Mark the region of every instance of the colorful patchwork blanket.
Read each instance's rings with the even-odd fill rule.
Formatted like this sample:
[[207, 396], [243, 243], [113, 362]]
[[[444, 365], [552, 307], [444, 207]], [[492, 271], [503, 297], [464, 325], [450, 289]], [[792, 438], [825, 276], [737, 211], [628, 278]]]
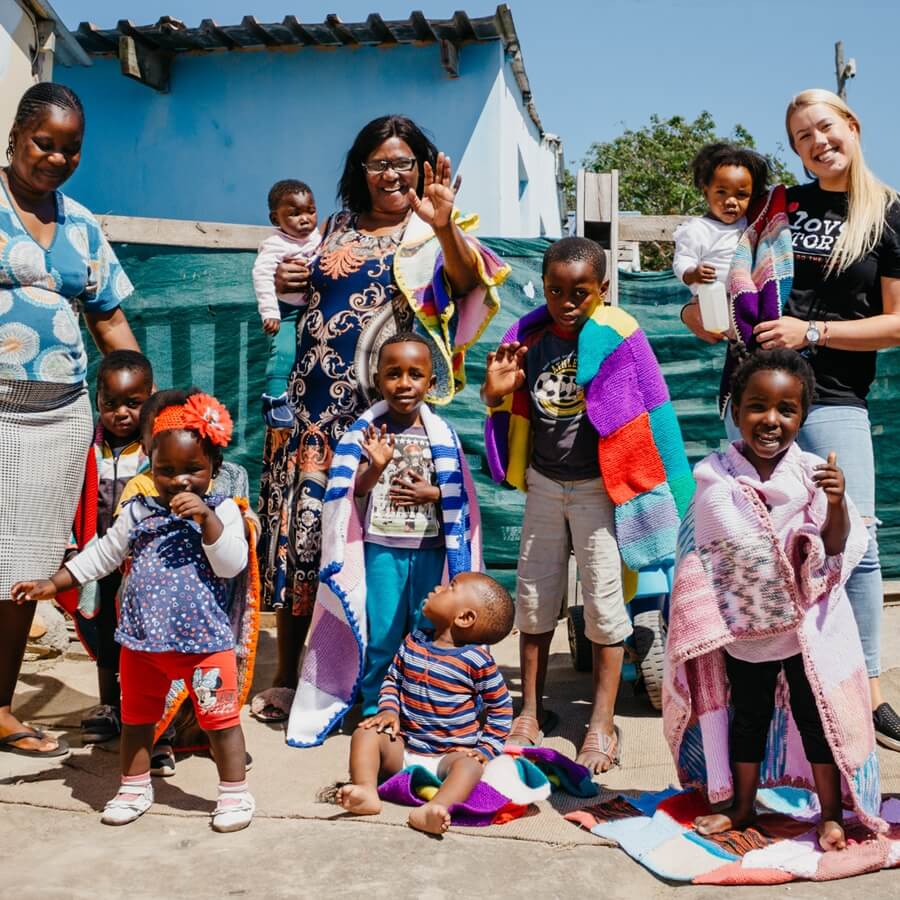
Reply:
[[719, 397], [720, 413], [723, 415], [731, 391], [730, 386], [733, 373], [742, 355], [753, 350], [755, 346], [753, 330], [758, 323], [779, 319], [791, 293], [793, 278], [793, 252], [785, 189], [781, 184], [772, 189], [761, 210], [741, 236], [732, 260], [727, 283], [735, 341], [730, 344], [723, 371]]
[[813, 793], [793, 786], [760, 790], [757, 800], [758, 817], [754, 825], [741, 832], [734, 830], [712, 836], [701, 836], [692, 829], [695, 817], [711, 813], [706, 797], [696, 790], [680, 791], [672, 788], [656, 793], [624, 796], [568, 814], [566, 818], [599, 836], [616, 842], [627, 854], [656, 875], [667, 880], [700, 884], [779, 884], [799, 880], [827, 881], [900, 866], [900, 799], [886, 798], [880, 809], [880, 818], [887, 823], [885, 834], [875, 833], [857, 819], [846, 819], [844, 825], [849, 846], [844, 850], [825, 853], [820, 849], [815, 830], [820, 811]]
[[[791, 465], [798, 476], [783, 479], [782, 490], [800, 493], [800, 503], [807, 496], [807, 523], [791, 532], [783, 546], [775, 532], [768, 511], [754, 488], [737, 475], [729, 452], [712, 454], [695, 467], [697, 490], [693, 502], [693, 541], [683, 543], [671, 599], [663, 685], [663, 726], [683, 786], [702, 787], [712, 804], [729, 799], [733, 792], [729, 752], [729, 707], [723, 648], [734, 641], [796, 632], [807, 676], [821, 716], [825, 735], [840, 771], [844, 796], [863, 824], [879, 833], [887, 827], [879, 814], [881, 803], [879, 773], [866, 672], [858, 634], [844, 584], [866, 550], [867, 531], [851, 504], [851, 529], [843, 555], [827, 558], [820, 534], [827, 514], [827, 500], [812, 480], [816, 458], [793, 445], [778, 466]], [[812, 772], [790, 711], [788, 691], [782, 671], [760, 777], [760, 787], [789, 785], [813, 788]], [[785, 503], [799, 499], [787, 493]]]
[[[379, 401], [352, 425], [335, 448], [322, 515], [322, 567], [307, 649], [288, 724], [287, 741], [291, 746], [304, 747], [319, 745], [352, 705], [363, 671], [367, 639], [366, 590], [362, 518], [353, 490], [366, 427], [388, 410], [386, 401]], [[423, 425], [429, 438], [440, 492], [446, 553], [445, 578], [450, 580], [459, 573], [482, 570], [480, 518], [475, 490], [458, 436], [442, 418], [423, 405], [421, 413]]]
[[490, 250], [467, 234], [478, 227], [478, 215], [463, 216], [455, 209], [453, 216], [455, 224], [465, 233], [478, 269], [480, 285], [463, 298], [452, 299], [445, 274], [440, 244], [431, 228], [415, 214], [410, 219], [393, 262], [394, 279], [416, 316], [418, 325], [433, 342], [436, 385], [427, 400], [431, 403], [445, 406], [465, 384], [465, 352], [480, 336], [500, 307], [497, 287], [505, 281], [511, 269]]
[[[680, 516], [689, 505], [694, 483], [677, 419], [658, 363], [646, 337], [635, 319], [620, 308], [600, 305], [579, 332], [577, 382], [584, 387], [587, 415], [598, 433], [598, 452], [602, 479], [615, 507], [616, 535], [622, 559], [629, 568], [635, 571], [673, 558]], [[525, 471], [531, 456], [530, 398], [525, 386], [488, 411], [485, 432], [486, 453], [492, 478], [525, 491]], [[520, 318], [503, 336], [502, 343], [518, 342], [530, 344], [546, 330], [552, 321], [545, 305]]]
[[[557, 751], [543, 747], [522, 747], [508, 746], [503, 754], [486, 763], [482, 779], [465, 802], [451, 805], [449, 809], [453, 825], [475, 827], [501, 824], [523, 816], [531, 804], [548, 798], [553, 790], [559, 789], [574, 796], [589, 798], [597, 795], [598, 789], [588, 770]], [[407, 806], [422, 805], [432, 799], [441, 785], [441, 780], [422, 766], [410, 766], [390, 778], [379, 786], [379, 795], [384, 801]]]

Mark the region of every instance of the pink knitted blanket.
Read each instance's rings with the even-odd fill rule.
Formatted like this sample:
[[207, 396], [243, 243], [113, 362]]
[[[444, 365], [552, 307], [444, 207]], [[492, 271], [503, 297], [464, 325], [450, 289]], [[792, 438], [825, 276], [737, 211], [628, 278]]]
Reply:
[[[866, 529], [851, 503], [851, 532], [842, 556], [826, 558], [820, 534], [828, 510], [825, 497], [812, 480], [814, 466], [822, 461], [794, 445], [780, 462], [793, 477], [779, 479], [784, 486], [783, 503], [806, 504], [808, 522], [780, 541], [772, 525], [768, 510], [747, 478], [736, 473], [735, 448], [708, 456], [695, 467], [694, 534], [678, 563], [671, 601], [663, 690], [664, 730], [683, 785], [704, 788], [712, 804], [729, 798], [733, 792], [728, 743], [728, 688], [722, 649], [736, 639], [762, 638], [796, 630], [806, 672], [823, 721], [825, 734], [842, 775], [845, 798], [866, 825], [882, 833], [887, 827], [879, 815], [881, 800], [868, 686], [861, 644], [843, 584], [866, 550]], [[789, 709], [787, 688], [781, 676], [761, 774], [761, 786], [792, 785], [813, 788], [812, 773]]]

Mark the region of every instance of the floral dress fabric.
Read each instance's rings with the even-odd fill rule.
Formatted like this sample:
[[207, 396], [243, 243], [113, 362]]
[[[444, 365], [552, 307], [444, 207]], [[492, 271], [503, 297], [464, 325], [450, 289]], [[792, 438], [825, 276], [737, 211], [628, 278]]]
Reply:
[[403, 228], [391, 235], [376, 237], [357, 231], [355, 214], [342, 213], [335, 217], [331, 233], [325, 237], [309, 278], [309, 301], [305, 321], [298, 333], [297, 353], [287, 392], [295, 414], [294, 429], [267, 429], [259, 505], [262, 528], [259, 552], [264, 607], [271, 609], [289, 608], [295, 615], [311, 615], [317, 589], [321, 549], [321, 515], [332, 452], [338, 440], [375, 399], [372, 377], [379, 347], [390, 335], [413, 328], [414, 314], [394, 281], [392, 271], [394, 255], [402, 238]]
[[56, 226], [51, 243], [45, 248], [29, 234], [12, 204], [4, 184], [0, 179], [0, 380], [79, 384], [86, 378], [87, 360], [77, 316], [78, 311], [105, 312], [116, 308], [134, 290], [94, 217], [85, 207], [56, 191]]

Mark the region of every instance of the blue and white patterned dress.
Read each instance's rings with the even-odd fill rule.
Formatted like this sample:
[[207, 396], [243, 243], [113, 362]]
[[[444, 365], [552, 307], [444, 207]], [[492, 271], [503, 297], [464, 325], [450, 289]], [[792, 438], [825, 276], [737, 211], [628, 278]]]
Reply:
[[134, 289], [104, 236], [97, 221], [87, 209], [61, 193], [56, 193], [56, 229], [48, 247], [41, 246], [28, 232], [12, 204], [6, 187], [0, 178], [0, 380], [49, 382], [61, 384], [77, 384], [85, 380], [87, 360], [77, 316], [78, 311], [102, 313], [116, 308]]
[[0, 499], [0, 603], [8, 601], [10, 585], [22, 579], [49, 577], [61, 564], [81, 490], [93, 428], [91, 405], [85, 385], [87, 359], [78, 320], [78, 312], [97, 313], [112, 312], [133, 289], [91, 212], [61, 193], [55, 192], [56, 223], [52, 239], [45, 248], [27, 230], [11, 200], [5, 182], [0, 177]]

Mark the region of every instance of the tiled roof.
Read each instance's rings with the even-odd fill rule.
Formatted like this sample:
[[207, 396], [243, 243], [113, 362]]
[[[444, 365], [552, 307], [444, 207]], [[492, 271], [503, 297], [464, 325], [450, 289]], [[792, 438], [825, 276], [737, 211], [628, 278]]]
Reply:
[[428, 45], [446, 41], [458, 48], [472, 42], [502, 41], [530, 116], [543, 134], [542, 127], [533, 103], [516, 31], [508, 4], [500, 4], [492, 16], [470, 18], [465, 11], [458, 11], [449, 19], [428, 18], [421, 12], [412, 12], [408, 19], [386, 21], [377, 13], [370, 14], [365, 22], [343, 23], [337, 15], [329, 15], [323, 23], [301, 22], [291, 14], [278, 23], [260, 23], [254, 16], [245, 16], [237, 25], [220, 25], [211, 19], [203, 19], [198, 27], [189, 27], [177, 19], [165, 15], [154, 24], [138, 26], [127, 20], [120, 20], [113, 29], [101, 29], [84, 21], [73, 34], [83, 49], [90, 55], [117, 55], [120, 37], [129, 37], [151, 49], [174, 54], [210, 51], [243, 50], [290, 46], [327, 48], [408, 44]]

